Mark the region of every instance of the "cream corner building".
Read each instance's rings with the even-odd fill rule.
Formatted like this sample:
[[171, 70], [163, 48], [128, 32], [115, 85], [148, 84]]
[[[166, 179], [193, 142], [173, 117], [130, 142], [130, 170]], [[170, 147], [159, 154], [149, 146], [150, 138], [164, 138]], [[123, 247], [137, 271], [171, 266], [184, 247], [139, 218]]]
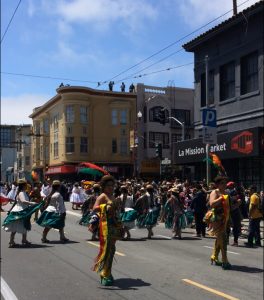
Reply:
[[133, 163], [130, 151], [130, 134], [134, 129], [134, 121], [136, 117], [136, 94], [130, 93], [97, 90], [85, 87], [69, 86], [64, 86], [57, 89], [57, 94], [42, 106], [35, 108], [30, 116], [33, 121], [33, 141], [32, 145], [33, 161], [33, 169], [38, 172], [41, 179], [46, 175], [53, 175], [58, 178], [65, 176], [76, 175], [76, 168], [80, 162], [92, 162], [104, 167], [112, 173], [121, 176], [131, 176], [133, 169]]

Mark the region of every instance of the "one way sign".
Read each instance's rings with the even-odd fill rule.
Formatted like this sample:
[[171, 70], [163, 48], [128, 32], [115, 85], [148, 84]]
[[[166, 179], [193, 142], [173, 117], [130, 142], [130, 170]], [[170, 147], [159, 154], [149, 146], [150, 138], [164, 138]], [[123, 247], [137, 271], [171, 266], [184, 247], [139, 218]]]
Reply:
[[205, 108], [207, 109], [203, 109], [202, 113], [203, 129], [203, 143], [208, 144], [216, 144], [217, 142], [217, 130], [216, 119], [217, 121], [216, 110], [214, 109], [209, 109]]

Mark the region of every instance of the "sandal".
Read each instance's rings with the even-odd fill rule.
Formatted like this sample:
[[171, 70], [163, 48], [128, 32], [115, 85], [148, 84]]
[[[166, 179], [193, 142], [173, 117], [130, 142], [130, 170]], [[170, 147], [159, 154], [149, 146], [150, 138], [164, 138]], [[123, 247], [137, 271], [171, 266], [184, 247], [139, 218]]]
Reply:
[[44, 238], [41, 239], [42, 243], [49, 243], [51, 241], [47, 239], [42, 239]]
[[32, 243], [28, 241], [24, 241], [23, 243], [22, 241], [22, 246], [24, 246], [29, 247], [31, 244]]
[[14, 242], [10, 242], [9, 244], [9, 248], [13, 248], [18, 247], [18, 246], [19, 245]]

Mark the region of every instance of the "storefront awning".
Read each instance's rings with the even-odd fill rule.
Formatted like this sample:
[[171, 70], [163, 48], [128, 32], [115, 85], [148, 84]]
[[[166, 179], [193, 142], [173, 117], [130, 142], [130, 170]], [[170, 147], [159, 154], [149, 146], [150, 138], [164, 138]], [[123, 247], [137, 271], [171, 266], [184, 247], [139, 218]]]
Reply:
[[49, 167], [45, 174], [47, 175], [58, 174], [65, 174], [76, 173], [77, 171], [77, 166], [73, 165], [62, 165], [64, 166]]

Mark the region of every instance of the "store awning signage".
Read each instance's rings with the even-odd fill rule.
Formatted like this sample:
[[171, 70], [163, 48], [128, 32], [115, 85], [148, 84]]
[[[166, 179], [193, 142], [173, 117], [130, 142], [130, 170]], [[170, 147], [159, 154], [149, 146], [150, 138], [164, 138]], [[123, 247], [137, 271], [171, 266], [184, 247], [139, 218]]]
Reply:
[[62, 165], [64, 166], [49, 167], [47, 171], [46, 170], [46, 175], [57, 174], [63, 174], [76, 173], [77, 171], [77, 167], [74, 165]]
[[[209, 151], [218, 155], [222, 159], [229, 159], [242, 157], [257, 156], [259, 155], [263, 146], [263, 141], [264, 137], [262, 128], [257, 127], [255, 128], [232, 132], [231, 133], [219, 134], [217, 138], [218, 143], [214, 145], [209, 145]], [[202, 161], [205, 157], [206, 153], [206, 147], [203, 143], [202, 138], [175, 143], [173, 151], [175, 157], [175, 161], [177, 164], [190, 163]]]

